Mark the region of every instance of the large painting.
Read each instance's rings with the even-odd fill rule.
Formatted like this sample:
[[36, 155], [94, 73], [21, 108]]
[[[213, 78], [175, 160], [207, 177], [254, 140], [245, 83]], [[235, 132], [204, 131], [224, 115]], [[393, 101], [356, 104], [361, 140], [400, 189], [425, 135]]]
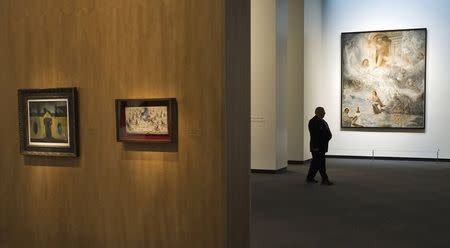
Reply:
[[117, 128], [116, 132], [118, 141], [133, 142], [175, 142], [177, 126], [177, 117], [176, 98], [169, 98], [167, 99], [120, 99], [116, 100], [116, 116]]
[[421, 129], [425, 129], [425, 93], [426, 71], [426, 42], [427, 34], [426, 29], [412, 29], [408, 30], [400, 30], [342, 33], [341, 38], [341, 57], [342, 61], [341, 76], [341, 128], [348, 128]]
[[51, 89], [22, 89], [18, 91], [19, 103], [19, 131], [21, 139], [21, 152], [25, 155], [64, 156], [78, 156], [78, 101], [76, 88], [55, 88]]

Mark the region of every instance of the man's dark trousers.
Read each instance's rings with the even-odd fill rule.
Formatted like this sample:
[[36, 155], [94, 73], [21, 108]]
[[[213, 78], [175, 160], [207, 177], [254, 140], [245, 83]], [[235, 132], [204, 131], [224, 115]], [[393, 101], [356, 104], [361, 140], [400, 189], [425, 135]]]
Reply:
[[309, 180], [313, 180], [318, 170], [321, 175], [322, 179], [322, 181], [327, 181], [328, 177], [326, 171], [326, 167], [325, 152], [319, 151], [313, 151], [312, 154], [312, 158], [309, 169], [307, 179]]

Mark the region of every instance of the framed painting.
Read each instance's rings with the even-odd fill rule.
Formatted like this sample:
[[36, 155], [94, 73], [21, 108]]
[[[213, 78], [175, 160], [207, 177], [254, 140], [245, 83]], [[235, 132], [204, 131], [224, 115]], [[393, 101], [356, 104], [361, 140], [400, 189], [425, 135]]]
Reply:
[[375, 31], [341, 33], [341, 128], [346, 129], [376, 128], [389, 129], [425, 129], [425, 104], [426, 96], [425, 92], [426, 78], [426, 53], [427, 29], [407, 29], [401, 30]]
[[54, 88], [50, 89], [18, 89], [19, 121], [20, 149], [22, 154], [27, 155], [54, 156], [76, 157], [79, 155], [78, 106], [78, 96], [76, 88]]
[[116, 131], [117, 141], [124, 142], [148, 142], [159, 143], [163, 142], [168, 143], [175, 141], [177, 136], [177, 104], [175, 98], [167, 98], [163, 99], [116, 99]]

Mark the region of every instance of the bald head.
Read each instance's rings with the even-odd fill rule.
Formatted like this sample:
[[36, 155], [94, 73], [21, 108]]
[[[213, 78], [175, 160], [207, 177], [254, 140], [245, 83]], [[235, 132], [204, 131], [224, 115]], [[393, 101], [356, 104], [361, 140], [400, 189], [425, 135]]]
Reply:
[[315, 110], [315, 115], [320, 118], [322, 118], [320, 119], [324, 118], [325, 114], [325, 112], [324, 108], [319, 106], [319, 108], [318, 106]]

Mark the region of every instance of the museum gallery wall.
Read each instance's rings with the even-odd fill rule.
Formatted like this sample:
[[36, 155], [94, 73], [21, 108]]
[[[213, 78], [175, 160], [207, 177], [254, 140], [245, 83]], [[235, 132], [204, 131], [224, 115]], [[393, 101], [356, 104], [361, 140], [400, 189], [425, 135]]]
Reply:
[[421, 129], [425, 128], [425, 116], [426, 46], [426, 29], [374, 31], [342, 33], [341, 37], [342, 79], [341, 112], [341, 126], [345, 128], [408, 128]]
[[[334, 135], [329, 148], [329, 155], [430, 158], [450, 158], [450, 140], [443, 133], [447, 128], [450, 118], [450, 113], [447, 108], [450, 104], [450, 99], [444, 95], [450, 91], [448, 75], [450, 48], [446, 42], [450, 36], [448, 25], [450, 17], [450, 1], [436, 1], [431, 2], [420, 0], [376, 1], [341, 0], [333, 1], [305, 1], [305, 119], [310, 118], [315, 106], [324, 106], [327, 111], [326, 119]], [[389, 80], [379, 83], [389, 86], [381, 90], [373, 84], [363, 91], [356, 92], [344, 91], [345, 66], [343, 60], [346, 50], [341, 38], [346, 34], [359, 35], [381, 32], [416, 31], [425, 39], [411, 39], [413, 46], [405, 48], [403, 57], [410, 55], [411, 65], [400, 57], [377, 65], [375, 58], [367, 56], [372, 77], [391, 79], [396, 83], [389, 85]], [[373, 94], [373, 90], [377, 90], [377, 95], [383, 106], [379, 114], [375, 114], [371, 99]], [[409, 69], [413, 67], [424, 69], [423, 92], [423, 102], [420, 98], [421, 74], [415, 74]], [[350, 118], [356, 116], [358, 106], [360, 108], [359, 121], [353, 123], [347, 119], [347, 124], [342, 122], [346, 107]], [[355, 69], [362, 69], [363, 56], [368, 50], [361, 50]], [[392, 46], [401, 44], [398, 37], [388, 37]], [[421, 43], [426, 45], [424, 54], [416, 53]], [[376, 73], [390, 70], [391, 76], [387, 73], [380, 77]], [[404, 75], [398, 65], [404, 66]], [[422, 102], [424, 111], [420, 111]]]

